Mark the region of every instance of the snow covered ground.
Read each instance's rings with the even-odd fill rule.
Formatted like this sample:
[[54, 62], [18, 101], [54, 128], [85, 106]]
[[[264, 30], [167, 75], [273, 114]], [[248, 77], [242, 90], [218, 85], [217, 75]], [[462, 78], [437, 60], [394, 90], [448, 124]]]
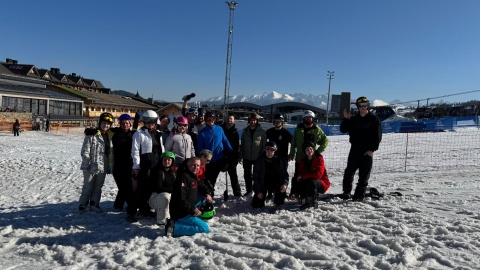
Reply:
[[[277, 269], [478, 269], [480, 262], [480, 169], [417, 170], [413, 172], [373, 173], [370, 183], [382, 192], [400, 191], [404, 197], [386, 196], [383, 200], [374, 201], [369, 198], [363, 203], [342, 201], [338, 199], [320, 201], [318, 209], [299, 211], [296, 203], [288, 202], [283, 212], [273, 214], [267, 209], [253, 211], [249, 205], [251, 198], [238, 198], [225, 202], [218, 198], [217, 216], [210, 221], [211, 233], [179, 238], [165, 238], [153, 219], [142, 219], [137, 225], [125, 222], [125, 213], [113, 211], [113, 201], [117, 190], [112, 177], [107, 177], [101, 205], [105, 213], [86, 212], [80, 215], [77, 210], [82, 181], [80, 166], [80, 150], [83, 138], [80, 131], [74, 134], [35, 132], [23, 132], [20, 137], [14, 137], [9, 133], [0, 133], [0, 269]], [[327, 193], [341, 193], [341, 173], [345, 164], [328, 163], [333, 187]], [[332, 146], [348, 143], [345, 136], [329, 137]], [[217, 193], [221, 194], [226, 187], [223, 173], [217, 183]], [[238, 170], [243, 188], [243, 171], [239, 165]], [[374, 162], [381, 164], [381, 150]], [[383, 143], [388, 144], [389, 136], [385, 136]], [[288, 170], [293, 173], [293, 162]], [[457, 133], [451, 132], [453, 141]]]

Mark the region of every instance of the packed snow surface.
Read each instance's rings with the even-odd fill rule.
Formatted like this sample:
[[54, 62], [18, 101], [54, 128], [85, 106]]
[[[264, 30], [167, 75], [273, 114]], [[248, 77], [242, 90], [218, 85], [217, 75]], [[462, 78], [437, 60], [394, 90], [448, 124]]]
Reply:
[[[155, 219], [140, 219], [139, 223], [130, 224], [125, 221], [125, 212], [113, 211], [113, 202], [117, 189], [112, 176], [107, 176], [101, 204], [104, 213], [87, 212], [80, 215], [77, 210], [83, 178], [80, 168], [80, 150], [83, 139], [81, 132], [67, 134], [58, 132], [23, 132], [18, 138], [9, 133], [0, 133], [0, 269], [286, 269], [478, 269], [480, 262], [480, 173], [479, 169], [456, 169], [400, 173], [373, 173], [369, 184], [384, 193], [399, 192], [404, 196], [386, 196], [380, 200], [366, 199], [364, 203], [330, 199], [319, 201], [319, 208], [299, 212], [297, 202], [287, 202], [283, 211], [272, 213], [270, 207], [254, 211], [250, 206], [251, 197], [233, 198], [226, 202], [216, 196], [217, 214], [209, 223], [212, 232], [188, 237], [170, 238], [162, 237], [164, 230], [155, 224]], [[335, 173], [331, 175], [332, 186], [328, 193], [341, 193], [342, 173]], [[225, 177], [223, 172], [217, 182], [216, 192], [221, 195], [225, 188]], [[333, 146], [339, 142], [349, 144], [345, 136], [334, 136], [329, 138]], [[243, 170], [240, 164], [237, 168], [243, 190]], [[343, 170], [344, 163], [340, 168], [330, 168], [326, 157], [327, 168], [333, 172]], [[378, 165], [382, 164], [381, 154], [373, 161]], [[291, 161], [288, 172], [293, 173], [294, 165]], [[459, 155], [469, 156], [467, 150]], [[388, 143], [387, 136], [382, 143]]]

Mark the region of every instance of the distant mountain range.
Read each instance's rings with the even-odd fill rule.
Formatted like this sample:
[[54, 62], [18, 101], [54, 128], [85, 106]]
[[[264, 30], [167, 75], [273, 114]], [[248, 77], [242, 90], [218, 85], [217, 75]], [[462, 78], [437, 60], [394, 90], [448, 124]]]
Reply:
[[[326, 109], [326, 105], [328, 101], [327, 94], [318, 95], [298, 93], [292, 94], [282, 94], [275, 91], [271, 91], [273, 92], [259, 94], [249, 95], [238, 95], [230, 96], [229, 103], [240, 103], [245, 102], [263, 106], [264, 105], [274, 104], [284, 102], [297, 102], [306, 104], [324, 109]], [[218, 96], [200, 100], [194, 100], [204, 104], [223, 104], [224, 100], [224, 96]], [[116, 90], [111, 92], [118, 95], [133, 97], [136, 95], [124, 90]], [[387, 105], [390, 104], [381, 100], [373, 100], [372, 105], [375, 106], [380, 106]], [[402, 101], [396, 100], [389, 103], [391, 104], [399, 103]]]
[[[229, 103], [246, 102], [255, 104], [260, 105], [266, 105], [284, 102], [297, 102], [306, 104], [324, 109], [326, 109], [326, 105], [328, 101], [328, 98], [326, 94], [318, 95], [298, 93], [292, 94], [283, 94], [273, 91], [268, 93], [258, 94], [246, 96], [247, 95], [234, 95], [229, 98]], [[218, 97], [214, 97], [202, 100], [198, 100], [203, 104], [223, 104], [223, 95]], [[377, 106], [388, 105], [388, 103], [381, 100], [373, 100], [373, 106]]]

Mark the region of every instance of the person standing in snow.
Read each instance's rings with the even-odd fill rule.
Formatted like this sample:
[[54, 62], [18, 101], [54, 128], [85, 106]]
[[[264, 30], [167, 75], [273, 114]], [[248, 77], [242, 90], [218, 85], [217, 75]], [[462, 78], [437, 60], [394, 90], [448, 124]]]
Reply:
[[211, 192], [212, 198], [214, 195], [214, 190], [217, 178], [221, 170], [226, 172], [228, 164], [227, 156], [232, 152], [232, 148], [223, 130], [220, 126], [215, 125], [215, 116], [212, 112], [208, 111], [205, 116], [206, 126], [203, 128], [198, 137], [198, 142], [197, 157], [203, 148], [211, 151], [213, 155], [210, 162], [206, 166], [205, 178], [210, 182], [212, 188]]
[[277, 210], [281, 208], [284, 203], [286, 196], [286, 192], [289, 182], [289, 175], [283, 162], [285, 161], [276, 155], [277, 147], [276, 142], [270, 141], [265, 144], [265, 150], [255, 162], [253, 169], [253, 190], [255, 194], [252, 199], [252, 208], [259, 208], [264, 207], [267, 193], [271, 193], [274, 194], [274, 203]]
[[243, 164], [244, 174], [244, 180], [245, 184], [246, 192], [243, 196], [249, 196], [252, 192], [252, 186], [253, 182], [252, 177], [252, 169], [255, 162], [260, 156], [263, 150], [264, 146], [267, 141], [266, 131], [262, 128], [258, 122], [259, 118], [259, 115], [255, 113], [250, 113], [248, 119], [248, 126], [244, 129], [241, 137], [240, 152], [239, 163]]
[[365, 196], [366, 188], [367, 188], [373, 161], [373, 154], [379, 147], [382, 137], [381, 123], [377, 116], [369, 112], [369, 100], [363, 96], [357, 99], [355, 103], [358, 109], [358, 113], [353, 116], [345, 109], [343, 112], [344, 118], [340, 126], [340, 131], [344, 133], [348, 132], [351, 145], [350, 151], [348, 157], [347, 166], [344, 173], [343, 182], [343, 191], [342, 198], [347, 199], [351, 198], [352, 186], [356, 170], [359, 169], [359, 179], [352, 199], [355, 201], [363, 201]]
[[139, 215], [147, 217], [152, 217], [156, 215], [151, 210], [148, 201], [152, 193], [149, 183], [151, 170], [156, 166], [160, 159], [161, 154], [164, 152], [164, 148], [162, 138], [162, 133], [156, 129], [158, 118], [157, 113], [152, 110], [148, 110], [143, 113], [141, 121], [144, 123], [144, 126], [136, 131], [132, 138], [132, 146], [131, 155], [133, 163], [132, 170], [132, 184], [134, 189], [130, 203], [127, 208], [127, 213], [126, 220], [131, 223], [137, 222], [136, 215], [139, 208]]
[[318, 208], [317, 196], [326, 192], [330, 186], [330, 182], [326, 170], [323, 157], [318, 151], [314, 149], [315, 147], [314, 143], [308, 141], [303, 144], [305, 155], [300, 162], [299, 167], [299, 173], [297, 177], [298, 184], [300, 192], [300, 197], [304, 200], [304, 204], [300, 206], [300, 209], [306, 209], [311, 207]]
[[185, 161], [178, 170], [173, 186], [170, 203], [170, 214], [171, 218], [167, 223], [165, 227], [165, 236], [171, 236], [173, 237], [193, 235], [197, 233], [209, 233], [209, 227], [207, 223], [198, 217], [203, 214], [197, 206], [201, 201], [205, 200], [210, 203], [212, 202], [212, 198], [208, 189], [202, 182], [198, 181], [198, 171], [201, 165], [199, 157], [194, 157]]
[[99, 205], [101, 197], [101, 193], [104, 183], [106, 175], [111, 173], [110, 169], [111, 147], [111, 134], [107, 133], [113, 123], [113, 118], [112, 114], [105, 112], [100, 115], [98, 125], [98, 131], [93, 135], [87, 135], [85, 137], [81, 151], [82, 162], [80, 168], [83, 172], [84, 178], [83, 185], [79, 202], [79, 211], [83, 213], [88, 205], [91, 212], [103, 212]]
[[131, 116], [128, 114], [122, 114], [118, 119], [120, 127], [111, 128], [110, 130], [114, 133], [112, 137], [113, 150], [112, 152], [113, 168], [112, 170], [114, 179], [117, 185], [118, 190], [113, 207], [117, 210], [122, 210], [126, 201], [128, 205], [128, 200], [131, 196], [132, 190], [131, 180], [132, 170], [132, 163], [131, 152], [133, 131], [131, 130], [132, 122]]
[[228, 166], [227, 170], [229, 177], [230, 175], [230, 180], [233, 192], [233, 195], [238, 197], [242, 196], [241, 192], [241, 188], [239, 183], [237, 171], [237, 167], [239, 155], [240, 141], [239, 135], [236, 127], [235, 126], [235, 119], [233, 114], [229, 112], [226, 122], [222, 124], [222, 128], [233, 150], [229, 156], [227, 160], [228, 160]]
[[19, 133], [21, 126], [18, 119], [17, 118], [13, 125], [13, 132], [14, 136], [19, 136]]
[[186, 117], [181, 116], [177, 118], [176, 125], [178, 126], [172, 130], [165, 143], [165, 150], [170, 151], [174, 153], [176, 157], [174, 162], [174, 166], [178, 167], [184, 160], [195, 156], [195, 151], [191, 137], [186, 132], [188, 129], [188, 122]]

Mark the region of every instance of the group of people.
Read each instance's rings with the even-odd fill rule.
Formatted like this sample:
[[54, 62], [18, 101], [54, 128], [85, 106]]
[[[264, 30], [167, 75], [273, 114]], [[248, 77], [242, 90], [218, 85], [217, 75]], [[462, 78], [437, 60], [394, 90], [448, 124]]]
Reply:
[[[106, 175], [112, 173], [118, 188], [113, 207], [121, 211], [126, 203], [126, 220], [131, 223], [138, 221], [137, 216], [155, 217], [158, 224], [164, 227], [166, 235], [178, 236], [209, 232], [208, 224], [200, 218], [212, 217], [216, 180], [220, 172], [228, 172], [234, 196], [242, 196], [236, 166], [242, 164], [244, 172], [245, 192], [243, 196], [252, 196], [251, 206], [255, 208], [264, 207], [266, 200], [273, 199], [274, 208], [280, 210], [286, 199], [299, 201], [301, 210], [318, 206], [317, 195], [328, 191], [330, 183], [322, 154], [328, 144], [327, 137], [318, 125], [314, 123], [314, 113], [308, 110], [303, 113], [303, 122], [297, 125], [293, 135], [283, 126], [284, 120], [282, 114], [275, 114], [272, 128], [265, 131], [258, 122], [259, 116], [253, 112], [248, 118], [248, 125], [239, 137], [233, 114], [229, 114], [227, 120], [220, 126], [215, 124], [215, 114], [203, 109], [187, 108], [187, 97], [182, 110], [183, 115], [174, 119], [175, 126], [169, 130], [170, 119], [165, 114], [159, 117], [154, 111], [146, 110], [140, 120], [144, 125], [136, 131], [132, 130], [132, 120], [129, 114], [122, 114], [118, 119], [120, 127], [111, 127], [114, 122], [111, 113], [101, 113], [97, 128], [87, 129], [81, 153], [84, 181], [78, 209], [81, 213], [87, 210], [100, 212], [101, 191]], [[359, 169], [359, 180], [352, 199], [360, 202], [364, 198], [372, 163], [373, 152], [377, 150], [381, 139], [381, 130], [378, 118], [368, 112], [369, 100], [362, 96], [355, 102], [360, 112], [352, 117], [348, 111], [344, 111], [344, 119], [340, 127], [341, 131], [349, 133], [351, 148], [343, 181], [343, 198], [349, 200], [355, 171]], [[295, 171], [291, 180], [287, 170], [289, 161], [295, 161]], [[287, 196], [288, 186], [291, 194]]]

